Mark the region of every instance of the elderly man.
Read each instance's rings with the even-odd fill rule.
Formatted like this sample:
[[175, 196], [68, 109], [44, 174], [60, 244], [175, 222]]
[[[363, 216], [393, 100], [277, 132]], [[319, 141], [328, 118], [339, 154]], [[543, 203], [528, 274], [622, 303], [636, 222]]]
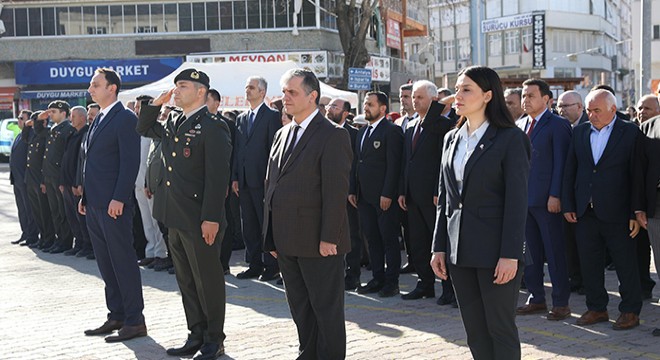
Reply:
[[507, 88], [504, 93], [505, 99], [505, 103], [515, 122], [521, 118], [525, 115], [521, 105], [522, 93], [522, 89], [518, 88]]
[[616, 330], [626, 330], [639, 326], [639, 315], [642, 305], [641, 287], [637, 269], [636, 244], [630, 238], [636, 236], [639, 230], [639, 224], [629, 217], [634, 209], [633, 194], [636, 175], [634, 161], [644, 136], [634, 124], [622, 120], [616, 116], [616, 99], [609, 91], [601, 89], [592, 91], [586, 98], [586, 106], [590, 124], [577, 125], [571, 140], [565, 166], [562, 197], [562, 210], [567, 221], [576, 224], [577, 243], [586, 295], [587, 311], [577, 321], [577, 325], [584, 326], [610, 321], [607, 309], [609, 297], [604, 285], [604, 270], [605, 252], [607, 248], [613, 259], [620, 284], [621, 301], [619, 307], [621, 314], [612, 327]]
[[589, 121], [588, 117], [584, 108], [581, 95], [575, 91], [571, 90], [563, 93], [559, 96], [557, 106], [560, 115], [568, 120], [573, 128], [578, 125]]
[[657, 96], [651, 95], [646, 95], [639, 99], [636, 107], [637, 109], [637, 117], [641, 125], [648, 120], [660, 114], [660, 103]]

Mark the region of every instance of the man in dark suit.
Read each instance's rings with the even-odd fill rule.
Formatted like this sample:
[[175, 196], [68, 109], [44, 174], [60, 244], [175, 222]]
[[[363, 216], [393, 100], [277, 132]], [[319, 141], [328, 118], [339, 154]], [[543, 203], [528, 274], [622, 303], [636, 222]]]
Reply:
[[[400, 112], [401, 116], [393, 122], [397, 125], [401, 126], [403, 133], [407, 129], [408, 123], [418, 117], [418, 115], [413, 108], [412, 95], [412, 83], [408, 83], [401, 86], [399, 90]], [[406, 264], [401, 268], [400, 273], [402, 274], [415, 272], [415, 270], [411, 254], [410, 235], [407, 217], [403, 216], [401, 220], [401, 232], [404, 242], [407, 259]]]
[[349, 136], [346, 130], [323, 117], [318, 110], [320, 87], [318, 80], [312, 71], [293, 68], [283, 75], [281, 82], [283, 86], [285, 111], [293, 116], [293, 122], [277, 132], [270, 155], [266, 180], [264, 235], [264, 250], [277, 257], [284, 281], [287, 300], [298, 331], [299, 343], [299, 359], [344, 359], [346, 355], [346, 339], [344, 309], [343, 255], [350, 251], [349, 226], [346, 209], [352, 153]]
[[572, 314], [568, 305], [570, 290], [567, 267], [565, 239], [562, 231], [561, 198], [561, 189], [565, 160], [571, 136], [571, 126], [567, 120], [551, 113], [546, 107], [551, 98], [551, 93], [548, 83], [539, 79], [529, 79], [523, 82], [522, 99], [522, 106], [527, 116], [516, 123], [529, 136], [532, 147], [532, 155], [529, 174], [528, 195], [528, 214], [526, 224], [526, 248], [532, 259], [532, 264], [526, 264], [524, 272], [525, 283], [530, 293], [527, 304], [516, 309], [519, 316], [547, 312], [544, 283], [544, 261], [548, 262], [548, 268], [552, 284], [552, 309], [547, 315], [548, 320], [563, 320]]
[[[20, 238], [11, 242], [15, 244], [23, 243], [27, 246], [32, 244], [36, 244], [39, 240], [39, 233], [29, 201], [27, 192], [26, 177], [28, 148], [29, 144], [23, 137], [22, 131], [14, 140], [12, 144], [10, 159], [10, 184], [12, 184], [18, 211], [18, 217], [22, 232]], [[24, 110], [19, 114], [18, 121], [18, 127], [23, 130], [27, 121], [28, 121], [32, 112], [28, 110]]]
[[[345, 256], [345, 277], [344, 282], [345, 286], [345, 290], [355, 290], [360, 284], [361, 264], [363, 241], [359, 225], [358, 210], [347, 201], [347, 210], [350, 230], [351, 246], [350, 252]], [[351, 140], [351, 148], [355, 150], [355, 142], [358, 133], [358, 129], [350, 125], [346, 120], [350, 112], [351, 105], [347, 100], [340, 98], [333, 98], [326, 108], [326, 114], [327, 118], [347, 130]], [[357, 155], [353, 153], [354, 158]]]
[[246, 279], [259, 277], [263, 281], [269, 281], [279, 278], [279, 272], [277, 261], [269, 254], [262, 252], [260, 230], [263, 224], [264, 178], [266, 173], [269, 153], [275, 132], [282, 127], [280, 114], [267, 106], [264, 102], [267, 90], [267, 83], [265, 79], [256, 76], [248, 78], [245, 88], [246, 98], [250, 106], [250, 110], [239, 115], [237, 119], [237, 129], [232, 172], [232, 191], [239, 197], [243, 226], [243, 233], [246, 249], [246, 259], [249, 263], [249, 268], [236, 276], [240, 279]]
[[514, 121], [516, 121], [524, 117], [525, 115], [521, 105], [522, 99], [522, 88], [509, 88], [504, 91], [505, 102], [506, 106]]
[[[173, 356], [184, 356], [196, 354], [194, 360], [212, 360], [224, 354], [225, 287], [222, 266], [220, 259], [220, 249], [227, 223], [224, 206], [230, 177], [231, 140], [228, 126], [214, 114], [209, 113], [206, 104], [210, 81], [206, 74], [195, 69], [185, 69], [174, 78], [175, 87], [163, 93], [150, 104], [143, 103], [137, 129], [141, 135], [161, 140], [165, 171], [164, 181], [154, 194], [154, 216], [168, 227], [168, 239], [190, 333], [183, 347], [167, 349], [167, 354]], [[169, 102], [172, 97], [182, 113], [171, 112], [164, 126], [157, 122], [161, 106]]]
[[28, 149], [26, 171], [26, 185], [29, 203], [39, 229], [40, 237], [39, 242], [30, 244], [30, 248], [46, 249], [52, 247], [55, 241], [55, 232], [50, 213], [47, 197], [44, 190], [41, 185], [43, 184], [43, 175], [42, 171], [44, 154], [47, 137], [47, 132], [42, 132], [38, 137], [33, 129], [34, 125], [42, 111], [36, 111], [30, 116], [30, 120], [26, 122], [21, 134], [22, 139], [28, 143]]
[[133, 245], [134, 185], [139, 166], [139, 155], [140, 137], [134, 130], [137, 120], [133, 112], [125, 108], [117, 98], [121, 85], [121, 80], [118, 74], [110, 69], [102, 68], [96, 70], [88, 89], [91, 97], [102, 108], [89, 130], [84, 146], [85, 163], [83, 173], [83, 195], [79, 205], [79, 212], [86, 216], [86, 222], [99, 269], [105, 284], [106, 305], [110, 311], [106, 322], [98, 328], [85, 331], [87, 336], [108, 334], [118, 329], [118, 334], [104, 338], [108, 342], [117, 342], [148, 335], [143, 312], [144, 304], [141, 283], [141, 278], [137, 263], [137, 258]]
[[[407, 294], [402, 295], [403, 300], [411, 300], [429, 297], [435, 297], [435, 276], [430, 264], [431, 254], [429, 250], [431, 246], [436, 214], [438, 197], [438, 180], [444, 135], [449, 131], [453, 121], [441, 115], [444, 107], [434, 100], [438, 91], [432, 82], [424, 80], [413, 83], [413, 108], [419, 116], [415, 119], [410, 121], [404, 135], [398, 203], [408, 219], [412, 262], [419, 278], [415, 289]], [[450, 280], [445, 280], [443, 284], [443, 295], [439, 304], [444, 305], [456, 302]], [[434, 127], [430, 128], [426, 125], [432, 123]]]
[[356, 140], [355, 149], [356, 157], [353, 162], [353, 169], [351, 170], [349, 202], [358, 209], [361, 229], [368, 242], [373, 278], [364, 286], [358, 288], [359, 294], [377, 293], [382, 297], [390, 297], [399, 294], [399, 275], [401, 259], [398, 237], [400, 225], [400, 209], [395, 202], [398, 196], [403, 137], [401, 128], [385, 119], [388, 109], [388, 98], [383, 92], [368, 92], [363, 103], [365, 118], [370, 125], [359, 130]]
[[642, 306], [640, 282], [637, 267], [635, 244], [630, 238], [637, 235], [639, 225], [634, 219], [632, 198], [633, 182], [637, 175], [636, 156], [642, 145], [642, 134], [635, 125], [616, 118], [616, 100], [613, 95], [605, 90], [594, 90], [586, 97], [586, 107], [590, 122], [575, 128], [567, 156], [562, 191], [562, 210], [567, 221], [577, 223], [576, 234], [588, 310], [577, 321], [578, 325], [589, 325], [609, 321], [607, 306], [609, 298], [604, 285], [604, 274], [605, 248], [610, 250], [620, 284], [619, 289], [622, 300], [619, 307], [621, 314], [612, 328], [618, 330], [630, 329], [639, 325], [639, 315]]
[[[48, 201], [50, 212], [58, 240], [49, 248], [43, 251], [53, 253], [60, 253], [70, 249], [73, 243], [73, 234], [67, 221], [63, 195], [60, 189], [61, 165], [68, 139], [75, 131], [68, 119], [70, 112], [69, 104], [59, 99], [50, 103], [47, 110], [40, 115], [34, 125], [34, 129], [38, 136], [47, 136], [45, 147], [42, 172], [43, 176], [42, 191], [45, 191]], [[46, 128], [48, 117], [54, 123], [50, 128]]]
[[80, 151], [82, 141], [86, 134], [89, 126], [87, 124], [87, 112], [85, 108], [81, 106], [76, 106], [71, 109], [71, 124], [76, 131], [69, 137], [61, 163], [61, 179], [60, 184], [64, 201], [64, 205], [66, 213], [66, 219], [75, 238], [75, 246], [64, 252], [64, 255], [72, 256], [82, 252], [86, 256], [90, 254], [92, 250], [91, 241], [84, 217], [80, 216], [78, 210], [78, 206], [82, 193], [81, 188], [79, 189], [77, 185], [77, 175]]
[[[570, 286], [571, 291], [579, 294], [584, 295], [583, 282], [581, 273], [575, 233], [576, 224], [567, 221], [563, 218], [564, 231], [564, 235], [566, 243], [567, 268]], [[582, 97], [577, 91], [570, 90], [561, 94], [558, 98], [557, 107], [559, 114], [570, 122], [572, 129], [581, 124], [590, 122], [584, 108]]]
[[[225, 275], [229, 275], [230, 271], [229, 262], [231, 257], [233, 245], [233, 240], [235, 232], [234, 223], [233, 219], [236, 214], [233, 214], [230, 199], [230, 193], [228, 192], [225, 202], [225, 209], [227, 221], [227, 227], [222, 242], [220, 254], [223, 270]], [[215, 114], [218, 119], [225, 122], [229, 129], [231, 144], [235, 144], [236, 130], [236, 126], [234, 122], [224, 116], [218, 111], [221, 101], [220, 93], [214, 89], [210, 89], [208, 95], [206, 103], [209, 113]], [[233, 147], [230, 157], [230, 170], [233, 165]], [[227, 186], [231, 186], [230, 182]]]

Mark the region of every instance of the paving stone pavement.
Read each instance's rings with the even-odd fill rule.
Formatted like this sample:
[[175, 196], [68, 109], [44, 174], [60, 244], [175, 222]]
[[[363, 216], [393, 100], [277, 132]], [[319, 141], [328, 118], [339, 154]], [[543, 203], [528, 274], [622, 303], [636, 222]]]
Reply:
[[[0, 164], [0, 359], [175, 359], [164, 354], [166, 348], [182, 344], [187, 334], [181, 302], [174, 276], [149, 270], [142, 270], [146, 320], [150, 336], [116, 344], [106, 344], [101, 337], [86, 337], [82, 330], [101, 325], [106, 313], [103, 294], [103, 285], [94, 261], [45, 253], [9, 244], [20, 235], [6, 164]], [[398, 297], [384, 299], [350, 292], [346, 296], [347, 359], [470, 359], [470, 353], [467, 347], [458, 309], [437, 306], [434, 299], [403, 301]], [[636, 329], [621, 332], [612, 330], [611, 324], [618, 314], [618, 299], [616, 276], [614, 272], [607, 272], [606, 278], [611, 301], [609, 307], [612, 322], [581, 328], [574, 322], [585, 309], [584, 297], [573, 293], [570, 303], [574, 315], [565, 321], [549, 322], [542, 315], [517, 317], [524, 359], [660, 359], [660, 338], [651, 336], [652, 329], [660, 326], [659, 290], [655, 291], [653, 302], [646, 301], [641, 314], [642, 324]], [[282, 286], [251, 280], [238, 280], [232, 275], [226, 278], [227, 299], [225, 331], [227, 355], [221, 359], [295, 359], [297, 348], [296, 330], [290, 317]], [[235, 274], [245, 269], [244, 252], [234, 252], [230, 271]], [[402, 275], [401, 292], [411, 291], [417, 279], [411, 275]], [[524, 302], [528, 294], [521, 290], [520, 303]], [[370, 275], [364, 270], [362, 280], [367, 281]]]

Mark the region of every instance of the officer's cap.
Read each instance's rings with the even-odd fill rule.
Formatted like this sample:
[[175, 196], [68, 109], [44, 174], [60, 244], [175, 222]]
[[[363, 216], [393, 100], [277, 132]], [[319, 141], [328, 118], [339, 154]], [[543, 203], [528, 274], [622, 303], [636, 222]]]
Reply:
[[186, 69], [182, 71], [175, 77], [174, 82], [175, 83], [182, 80], [196, 82], [201, 84], [208, 88], [210, 87], [210, 80], [208, 76], [204, 72], [191, 68], [190, 69]]
[[56, 100], [52, 102], [48, 105], [49, 110], [50, 109], [56, 109], [68, 112], [70, 108], [70, 105], [65, 101], [60, 100]]

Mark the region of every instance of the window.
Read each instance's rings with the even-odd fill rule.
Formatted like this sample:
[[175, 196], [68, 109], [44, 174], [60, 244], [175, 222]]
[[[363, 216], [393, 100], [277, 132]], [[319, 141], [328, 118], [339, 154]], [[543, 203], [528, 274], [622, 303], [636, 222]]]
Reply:
[[290, 15], [292, 11], [293, 2], [276, 1], [275, 6], [275, 28], [286, 28], [290, 27], [290, 22], [291, 18]]
[[[137, 27], [146, 29], [150, 28], [151, 24], [150, 19], [150, 10], [149, 5], [137, 5]], [[137, 33], [139, 31], [133, 31]], [[148, 32], [150, 31], [146, 31], [144, 32]]]
[[180, 31], [192, 31], [192, 12], [190, 3], [181, 4], [181, 2], [178, 6], [179, 16], [179, 27]]
[[522, 50], [525, 52], [530, 52], [532, 48], [533, 43], [532, 38], [533, 34], [531, 26], [526, 28], [522, 29]]
[[218, 2], [206, 2], [206, 12], [207, 30], [212, 31], [219, 30], [219, 23]]
[[29, 32], [30, 36], [42, 36], [42, 27], [41, 8], [29, 8]]
[[245, 0], [239, 1], [233, 1], [234, 9], [234, 29], [246, 29], [247, 24], [246, 15], [246, 11]]
[[164, 15], [163, 32], [179, 32], [178, 22], [177, 18], [178, 18], [177, 8], [177, 4], [164, 4]]
[[495, 33], [493, 34], [489, 34], [488, 37], [488, 55], [491, 56], [500, 56], [502, 53], [502, 39], [501, 33]]
[[505, 31], [505, 54], [516, 54], [520, 53], [520, 31], [516, 29], [516, 30]]
[[135, 5], [123, 5], [124, 21], [124, 31], [127, 33], [131, 32], [135, 32], [135, 30], [138, 26], [137, 21], [137, 13]]
[[660, 25], [653, 25], [653, 39], [656, 40], [660, 39]]
[[232, 2], [222, 2], [219, 4], [220, 24], [220, 29], [225, 30], [229, 30], [233, 29], [233, 7]]
[[205, 3], [192, 3], [192, 15], [193, 13], [192, 19], [193, 31], [206, 31], [206, 26]]
[[139, 26], [134, 29], [135, 34], [136, 33], [153, 33], [157, 32], [157, 27], [155, 26]]
[[444, 41], [442, 42], [443, 46], [443, 61], [451, 61], [455, 60], [455, 40], [451, 39], [453, 40]]
[[150, 6], [150, 10], [151, 26], [153, 26], [159, 28], [163, 28], [163, 25], [165, 22], [163, 10], [163, 5], [161, 4], [151, 4]]
[[110, 6], [110, 32], [114, 34], [122, 34], [126, 32], [124, 32], [123, 17], [123, 8], [120, 4], [119, 6]]
[[28, 12], [26, 8], [20, 9], [15, 9], [15, 16], [16, 36], [28, 36]]
[[13, 9], [4, 9], [0, 14], [0, 21], [2, 21], [3, 22], [6, 29], [4, 36], [14, 36], [14, 13]]
[[249, 29], [257, 29], [261, 28], [261, 17], [260, 4], [259, 0], [247, 0], [246, 4], [247, 8], [247, 12], [248, 26]]
[[88, 26], [87, 29], [87, 34], [93, 34], [91, 35], [100, 34], [107, 34], [107, 28], [105, 27], [98, 27]]
[[471, 52], [471, 43], [469, 38], [464, 38], [459, 40], [458, 60], [467, 60], [470, 58]]

